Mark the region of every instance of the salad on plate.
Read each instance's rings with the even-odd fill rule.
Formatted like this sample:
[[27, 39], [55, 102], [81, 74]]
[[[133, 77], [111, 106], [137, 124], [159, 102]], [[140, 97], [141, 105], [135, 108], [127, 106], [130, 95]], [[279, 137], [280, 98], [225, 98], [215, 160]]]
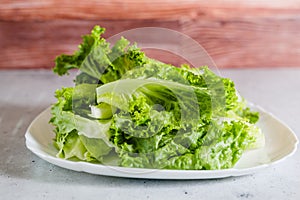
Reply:
[[73, 55], [62, 54], [56, 58], [53, 71], [59, 75], [66, 75], [72, 69], [78, 69], [78, 74], [74, 80], [74, 87], [66, 87], [56, 90], [55, 95], [57, 102], [51, 106], [51, 123], [55, 128], [54, 144], [58, 150], [57, 157], [64, 159], [83, 161], [99, 164], [108, 164], [113, 158], [115, 165], [123, 167], [194, 170], [211, 170], [232, 168], [238, 161], [244, 152], [256, 148], [264, 147], [264, 133], [255, 125], [259, 118], [259, 112], [252, 112], [246, 101], [238, 93], [232, 80], [218, 76], [206, 66], [192, 67], [185, 63], [180, 66], [173, 66], [148, 57], [136, 44], [132, 44], [122, 36], [113, 46], [101, 36], [106, 29], [96, 25], [89, 35], [83, 36], [83, 40], [78, 49]]

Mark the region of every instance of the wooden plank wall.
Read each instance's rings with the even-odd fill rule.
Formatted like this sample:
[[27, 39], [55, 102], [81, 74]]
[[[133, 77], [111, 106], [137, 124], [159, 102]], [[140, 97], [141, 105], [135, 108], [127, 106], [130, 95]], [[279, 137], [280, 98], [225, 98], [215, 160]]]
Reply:
[[[104, 36], [108, 37], [125, 30], [140, 27], [163, 27], [179, 31], [193, 38], [203, 46], [220, 68], [269, 67], [289, 67], [300, 66], [300, 0], [267, 0], [243, 1], [237, 0], [209, 1], [197, 0], [174, 1], [168, 0], [162, 1], [154, 0], [150, 1], [142, 0], [111, 0], [75, 1], [67, 0], [21, 1], [17, 0], [13, 1], [1, 0], [0, 5], [0, 68], [4, 69], [25, 68], [53, 68], [53, 61], [56, 55], [63, 53], [72, 53], [81, 41], [80, 35], [89, 33], [94, 24], [99, 24], [107, 29]], [[172, 54], [163, 56], [159, 53], [149, 51], [150, 55], [167, 62], [178, 64], [181, 59], [174, 59]]]

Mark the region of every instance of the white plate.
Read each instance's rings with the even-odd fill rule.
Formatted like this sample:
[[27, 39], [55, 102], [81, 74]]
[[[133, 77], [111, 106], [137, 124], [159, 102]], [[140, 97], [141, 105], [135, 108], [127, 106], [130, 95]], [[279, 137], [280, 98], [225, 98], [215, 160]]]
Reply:
[[201, 179], [220, 178], [232, 176], [239, 176], [253, 173], [258, 170], [262, 169], [279, 162], [292, 155], [296, 151], [298, 142], [297, 138], [291, 129], [271, 114], [265, 111], [262, 108], [251, 106], [256, 110], [260, 112], [260, 120], [257, 125], [260, 127], [265, 135], [266, 141], [265, 147], [260, 149], [245, 152], [234, 168], [222, 170], [166, 170], [152, 169], [128, 168], [113, 166], [66, 160], [55, 157], [57, 150], [53, 145], [53, 141], [54, 135], [53, 130], [53, 126], [48, 123], [51, 116], [49, 108], [39, 114], [29, 126], [25, 135], [27, 148], [31, 150], [35, 154], [41, 158], [55, 165], [65, 168], [77, 171], [81, 171], [93, 174], [110, 176], [134, 178], [161, 179]]

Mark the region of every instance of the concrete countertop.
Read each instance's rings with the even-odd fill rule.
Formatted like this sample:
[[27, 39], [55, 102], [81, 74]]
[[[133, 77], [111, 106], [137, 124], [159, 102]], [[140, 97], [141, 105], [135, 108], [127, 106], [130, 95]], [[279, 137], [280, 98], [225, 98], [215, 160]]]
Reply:
[[[1, 152], [0, 161], [0, 199], [24, 199], [28, 200], [43, 199], [198, 199], [259, 199], [286, 199], [300, 199], [300, 155], [299, 151], [282, 162], [251, 175], [209, 180], [198, 180], [182, 181], [131, 179], [101, 176], [67, 170], [53, 165], [37, 157], [26, 148], [24, 134], [31, 121], [43, 110], [56, 100], [53, 95], [55, 90], [63, 86], [71, 86], [73, 77], [58, 77], [48, 70], [14, 70], [12, 71], [0, 71], [0, 148]], [[300, 138], [300, 68], [283, 68], [281, 69], [240, 69], [222, 70], [221, 74], [234, 80], [239, 91], [248, 100], [261, 106], [272, 113], [291, 127]]]

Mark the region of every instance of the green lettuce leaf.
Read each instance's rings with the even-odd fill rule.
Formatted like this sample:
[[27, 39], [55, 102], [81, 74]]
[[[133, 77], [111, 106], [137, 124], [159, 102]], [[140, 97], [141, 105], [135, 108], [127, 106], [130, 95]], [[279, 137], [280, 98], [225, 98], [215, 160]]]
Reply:
[[73, 159], [103, 163], [113, 154], [117, 159], [118, 165], [126, 167], [197, 170], [210, 170], [231, 168], [236, 164], [244, 151], [264, 146], [264, 135], [255, 124], [259, 119], [259, 113], [251, 110], [248, 106], [246, 100], [239, 95], [232, 80], [217, 75], [206, 66], [193, 68], [186, 64], [176, 67], [147, 57], [135, 44], [131, 45], [129, 41], [122, 37], [112, 46], [101, 36], [105, 29], [96, 25], [90, 34], [83, 36], [83, 41], [78, 50], [72, 55], [61, 55], [56, 58], [56, 64], [53, 70], [59, 75], [67, 74], [70, 69], [76, 68], [80, 71], [74, 80], [75, 84], [74, 88], [64, 88], [57, 90], [55, 94], [57, 101], [51, 108], [52, 117], [50, 121], [55, 127], [55, 137], [54, 142], [59, 151], [57, 156], [66, 159]]
[[[102, 156], [106, 155], [112, 150], [113, 144], [109, 140], [109, 132], [108, 132], [111, 122], [110, 120], [92, 120], [73, 113], [72, 110], [73, 110], [72, 103], [74, 99], [74, 88], [65, 88], [56, 91], [56, 95], [58, 102], [52, 106], [51, 111], [53, 117], [51, 118], [50, 123], [56, 126], [55, 130], [56, 134], [55, 141], [55, 145], [59, 150], [58, 157], [67, 159], [75, 157], [76, 158], [82, 160], [92, 161], [97, 160], [101, 162]], [[78, 93], [75, 97], [78, 99]]]
[[135, 44], [130, 46], [129, 41], [122, 37], [115, 44], [111, 49], [110, 44], [103, 38], [100, 36], [104, 33], [105, 29], [99, 26], [95, 26], [91, 32], [92, 34], [83, 36], [83, 42], [79, 46], [79, 50], [72, 55], [67, 55], [63, 54], [57, 57], [55, 61], [55, 66], [52, 70], [59, 75], [67, 74], [69, 70], [74, 68], [79, 69], [81, 73], [76, 77], [75, 82], [77, 84], [87, 83], [92, 84], [100, 84], [111, 82], [120, 79], [124, 73], [133, 68], [137, 66], [140, 66], [147, 62], [147, 59], [144, 54]]
[[109, 47], [104, 38], [101, 38], [101, 36], [105, 31], [105, 29], [100, 27], [101, 26], [95, 26], [92, 31], [90, 35], [85, 35], [81, 38], [83, 38], [83, 42], [79, 45], [79, 50], [74, 53], [73, 55], [69, 55], [63, 54], [55, 58], [55, 66], [53, 69], [54, 73], [61, 75], [67, 74], [70, 69], [76, 68], [80, 68], [81, 65], [83, 61], [93, 48], [98, 46], [102, 46], [102, 48], [108, 51], [109, 50], [108, 46]]

